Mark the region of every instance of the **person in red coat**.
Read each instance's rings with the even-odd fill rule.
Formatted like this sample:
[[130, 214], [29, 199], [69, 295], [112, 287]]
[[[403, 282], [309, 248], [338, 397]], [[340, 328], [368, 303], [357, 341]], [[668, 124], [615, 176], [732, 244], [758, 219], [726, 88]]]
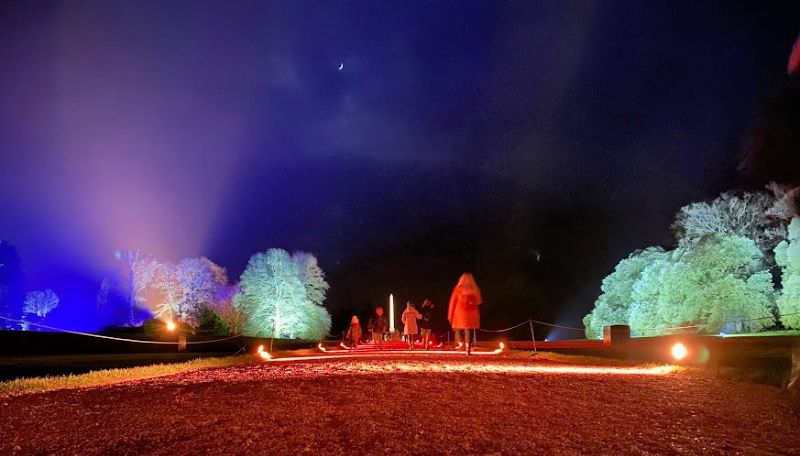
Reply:
[[455, 332], [455, 339], [458, 344], [458, 349], [465, 347], [468, 355], [470, 354], [471, 340], [470, 331], [480, 327], [480, 314], [479, 307], [482, 302], [481, 293], [471, 273], [466, 273], [461, 276], [451, 296], [448, 313], [448, 319]]

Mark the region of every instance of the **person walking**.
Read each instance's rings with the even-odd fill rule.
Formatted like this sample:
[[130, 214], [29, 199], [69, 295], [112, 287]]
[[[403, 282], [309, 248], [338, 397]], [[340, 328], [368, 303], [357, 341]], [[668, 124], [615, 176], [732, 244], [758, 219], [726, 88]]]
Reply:
[[370, 322], [370, 330], [372, 334], [373, 342], [378, 346], [379, 350], [382, 350], [382, 344], [384, 333], [388, 330], [389, 326], [388, 319], [384, 315], [384, 309], [380, 306], [376, 308], [376, 312]]
[[480, 314], [479, 307], [482, 302], [481, 294], [473, 276], [471, 273], [464, 273], [460, 278], [452, 293], [449, 305], [448, 314], [448, 320], [455, 332], [455, 339], [458, 344], [458, 350], [465, 348], [468, 355], [471, 354], [471, 330], [480, 328]]
[[404, 325], [404, 334], [408, 341], [410, 350], [413, 350], [414, 346], [413, 346], [418, 330], [417, 320], [421, 320], [422, 316], [414, 307], [412, 302], [408, 300], [406, 309], [403, 313], [401, 319]]
[[433, 303], [427, 298], [421, 305], [421, 312], [422, 317], [419, 323], [421, 336], [423, 343], [424, 350], [428, 350], [431, 343], [432, 328], [433, 310]]
[[362, 332], [358, 318], [354, 315], [351, 320], [351, 324], [345, 336], [345, 337], [349, 342], [349, 346], [354, 350], [356, 349], [362, 335]]

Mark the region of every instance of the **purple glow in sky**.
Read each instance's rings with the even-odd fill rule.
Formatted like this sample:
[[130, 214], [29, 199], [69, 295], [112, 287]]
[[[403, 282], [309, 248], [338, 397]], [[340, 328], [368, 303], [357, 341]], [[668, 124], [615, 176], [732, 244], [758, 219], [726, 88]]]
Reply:
[[[550, 307], [579, 307], [584, 314], [610, 267], [635, 248], [666, 242], [670, 220], [680, 206], [734, 186], [739, 144], [764, 92], [779, 82], [797, 30], [798, 5], [732, 6], [726, 1], [631, 4], [627, 2], [334, 2], [90, 1], [63, 3], [6, 2], [0, 5], [0, 234], [20, 250], [29, 290], [49, 286], [54, 271], [69, 271], [97, 281], [117, 249], [146, 249], [164, 260], [204, 255], [228, 268], [235, 279], [252, 253], [272, 247], [315, 252], [331, 275], [334, 300], [347, 280], [335, 270], [347, 266], [352, 275], [366, 276], [382, 268], [441, 272], [443, 282], [472, 264], [527, 277], [521, 282], [495, 282], [498, 288], [534, 289]], [[491, 251], [520, 263], [496, 265], [484, 257]], [[362, 304], [375, 298], [356, 289], [346, 298]], [[426, 277], [403, 285], [413, 291]]]

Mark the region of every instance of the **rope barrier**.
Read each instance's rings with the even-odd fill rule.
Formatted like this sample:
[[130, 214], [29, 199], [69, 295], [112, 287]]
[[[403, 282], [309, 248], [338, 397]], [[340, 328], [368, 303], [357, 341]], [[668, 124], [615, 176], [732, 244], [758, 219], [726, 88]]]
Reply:
[[242, 337], [244, 336], [240, 334], [238, 335], [230, 336], [226, 338], [213, 340], [209, 341], [187, 341], [186, 344], [202, 344], [219, 342], [233, 339]]
[[[170, 342], [129, 339], [62, 329], [36, 323], [0, 316], [1, 319], [21, 324], [25, 324], [65, 333], [125, 342], [162, 345], [176, 345], [180, 342]], [[661, 328], [655, 328], [633, 329], [636, 333], [656, 331], [660, 332], [684, 329], [699, 328], [737, 323], [742, 323], [776, 318], [773, 315], [768, 317], [764, 317], [725, 322], [721, 322]], [[492, 330], [480, 328], [477, 330], [488, 333], [500, 333], [509, 331], [520, 327], [529, 323], [534, 323], [551, 327], [584, 332], [584, 328], [571, 327], [544, 322], [532, 319], [528, 319], [518, 324], [508, 328], [497, 330]], [[220, 342], [242, 337], [242, 335], [236, 335], [225, 338], [207, 341], [187, 341], [186, 344], [204, 344]], [[328, 337], [337, 339], [345, 334], [345, 330], [334, 335], [328, 333]], [[778, 315], [777, 318], [799, 315], [800, 311], [788, 314]], [[448, 335], [449, 331], [437, 336], [440, 339]]]
[[[65, 333], [118, 341], [144, 344], [167, 345], [176, 345], [180, 342], [173, 342], [153, 341], [130, 339], [107, 336], [96, 334], [62, 329], [36, 323], [13, 319], [1, 316], [0, 319], [18, 323], [31, 325], [43, 328]], [[202, 344], [219, 342], [241, 337], [243, 335], [235, 335], [226, 338], [208, 341], [187, 341], [186, 344]]]
[[513, 329], [515, 329], [528, 323], [532, 320], [527, 320], [519, 324], [506, 329], [496, 330], [490, 330], [486, 329], [478, 328], [479, 331], [493, 333], [499, 333], [509, 331]]
[[[703, 324], [672, 327], [658, 328], [632, 329], [637, 332], [664, 331], [697, 328], [702, 328], [712, 326], [725, 325], [739, 323], [743, 323], [762, 320], [775, 319], [775, 316], [770, 316], [766, 317], [763, 317], [748, 319], [725, 322], [715, 322]], [[784, 317], [791, 316], [800, 315], [800, 312], [778, 315], [777, 318], [780, 319]]]
[[532, 319], [528, 321], [542, 325], [559, 328], [571, 330], [581, 331], [582, 332], [586, 330], [583, 328], [571, 327], [560, 325], [548, 323]]
[[[660, 332], [674, 330], [696, 328], [702, 328], [711, 326], [732, 324], [737, 323], [742, 323], [761, 320], [774, 319], [774, 315], [773, 316], [765, 317], [725, 322], [708, 323], [704, 324], [660, 328], [633, 329], [637, 332], [656, 331]], [[479, 328], [478, 331], [490, 333], [500, 333], [509, 331], [522, 326], [530, 322], [551, 327], [584, 332], [586, 328], [580, 328], [561, 325], [549, 323], [533, 319], [528, 319], [514, 326], [508, 328], [497, 330], [492, 330]], [[784, 317], [791, 316], [800, 315], [800, 312], [796, 312], [777, 316], [779, 319]], [[448, 332], [436, 337], [442, 337], [448, 334]]]

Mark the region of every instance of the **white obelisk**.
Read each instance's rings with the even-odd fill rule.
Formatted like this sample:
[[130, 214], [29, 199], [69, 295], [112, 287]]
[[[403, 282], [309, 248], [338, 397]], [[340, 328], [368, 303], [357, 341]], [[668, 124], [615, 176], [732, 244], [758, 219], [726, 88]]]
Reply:
[[390, 312], [390, 333], [394, 333], [395, 329], [395, 322], [394, 303], [393, 294], [390, 294], [389, 302]]

